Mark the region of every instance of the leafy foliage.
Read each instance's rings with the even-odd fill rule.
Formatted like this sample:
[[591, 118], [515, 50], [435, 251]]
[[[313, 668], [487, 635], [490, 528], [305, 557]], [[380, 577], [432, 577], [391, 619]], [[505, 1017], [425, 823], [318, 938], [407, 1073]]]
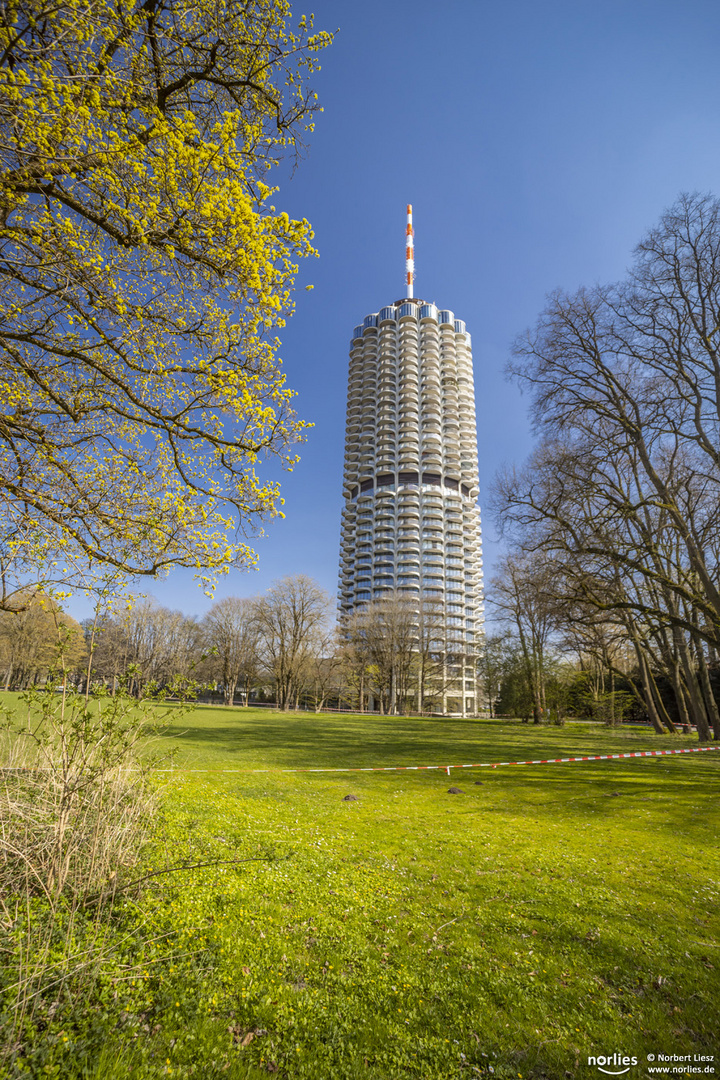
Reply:
[[45, 678], [57, 659], [58, 646], [62, 646], [66, 662], [72, 668], [83, 667], [87, 657], [82, 629], [73, 619], [61, 610], [54, 599], [38, 590], [28, 590], [14, 595], [11, 611], [0, 611], [0, 670], [4, 689], [18, 689], [27, 687], [40, 678]]
[[254, 470], [263, 452], [279, 455], [288, 466], [304, 425], [292, 412], [273, 333], [292, 311], [291, 290], [298, 259], [314, 253], [309, 222], [292, 220], [269, 204], [268, 168], [310, 128], [318, 105], [307, 83], [329, 34], [313, 34], [304, 16], [293, 31], [285, 0], [193, 0], [192, 4], [157, 0], [42, 0], [32, 5], [7, 5], [0, 16], [0, 496], [3, 519], [0, 553], [3, 573], [29, 565], [49, 575], [60, 574], [73, 557], [149, 575], [174, 565], [195, 566], [209, 583], [215, 573], [251, 564], [255, 557], [241, 536], [257, 517], [279, 512], [278, 485], [260, 482]]

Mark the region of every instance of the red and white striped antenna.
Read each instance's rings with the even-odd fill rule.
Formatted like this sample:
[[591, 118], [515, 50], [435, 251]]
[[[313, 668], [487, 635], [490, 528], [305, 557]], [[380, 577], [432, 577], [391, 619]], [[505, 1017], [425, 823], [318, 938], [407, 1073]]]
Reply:
[[406, 294], [407, 298], [412, 298], [414, 287], [414, 234], [412, 220], [412, 204], [407, 204], [406, 245]]

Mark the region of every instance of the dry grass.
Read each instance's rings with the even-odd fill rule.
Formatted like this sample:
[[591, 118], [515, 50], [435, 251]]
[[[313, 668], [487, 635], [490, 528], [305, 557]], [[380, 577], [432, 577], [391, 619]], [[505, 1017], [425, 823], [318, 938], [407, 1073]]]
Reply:
[[24, 695], [25, 715], [21, 725], [11, 716], [0, 745], [0, 936], [4, 951], [15, 956], [18, 979], [3, 987], [7, 999], [1, 1040], [6, 1058], [21, 1041], [23, 1031], [43, 1010], [52, 1014], [80, 976], [86, 981], [108, 960], [107, 913], [121, 880], [129, 878], [151, 826], [158, 793], [149, 791], [148, 766], [139, 762], [134, 749], [143, 732], [135, 704], [120, 697], [95, 700], [54, 688]]

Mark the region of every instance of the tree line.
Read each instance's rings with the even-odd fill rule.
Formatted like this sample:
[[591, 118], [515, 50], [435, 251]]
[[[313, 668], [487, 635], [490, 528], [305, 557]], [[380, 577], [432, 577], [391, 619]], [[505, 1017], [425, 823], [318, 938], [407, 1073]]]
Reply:
[[524, 467], [508, 469], [495, 480], [493, 510], [513, 548], [492, 585], [496, 606], [518, 635], [536, 718], [547, 703], [546, 654], [553, 640], [591, 661], [603, 674], [603, 684], [620, 681], [641, 705], [657, 732], [695, 725], [700, 739], [720, 738], [720, 721], [716, 693], [720, 627], [720, 202], [708, 196], [682, 196], [638, 245], [628, 277], [614, 285], [554, 294], [534, 327], [516, 343], [511, 372], [530, 393], [538, 446]]
[[202, 687], [218, 687], [226, 704], [249, 699], [250, 692], [263, 686], [271, 690], [281, 708], [297, 707], [303, 694], [314, 693], [321, 706], [326, 695], [325, 658], [333, 653], [329, 597], [316, 583], [301, 575], [276, 582], [264, 596], [251, 598], [228, 597], [216, 602], [202, 620], [163, 606], [152, 598], [138, 598], [123, 611], [80, 623], [61, 612], [57, 604], [40, 592], [31, 597], [23, 594], [17, 612], [0, 612], [0, 665], [5, 689], [20, 690], [45, 681], [54, 666], [60, 639], [70, 636], [72, 648], [64, 647], [65, 663], [77, 686], [84, 690], [87, 679], [115, 690], [122, 684], [138, 699], [151, 689], [167, 689], [180, 679]]
[[[89, 685], [115, 692], [121, 685], [136, 699], [183, 683], [201, 697], [231, 705], [265, 700], [283, 709], [336, 707], [387, 714], [443, 713], [462, 659], [442, 652], [442, 613], [435, 604], [422, 611], [404, 599], [392, 596], [360, 610], [341, 628], [332, 626], [330, 598], [312, 579], [300, 576], [281, 579], [263, 597], [225, 597], [200, 619], [163, 606], [151, 598], [138, 599], [123, 612], [78, 624], [42, 592], [27, 598], [16, 612], [0, 612], [0, 686], [6, 690], [23, 690], [52, 678], [62, 642], [63, 667], [80, 691]], [[477, 680], [481, 713], [561, 724], [569, 716], [584, 716], [609, 725], [649, 718], [643, 684], [649, 669], [638, 664], [635, 646], [602, 614], [576, 623], [543, 561], [515, 555], [506, 559], [493, 581], [494, 632], [487, 633], [471, 663]], [[666, 718], [662, 731], [690, 730], [690, 712], [681, 713], [670, 674], [654, 664], [649, 673]], [[720, 701], [720, 665], [714, 660], [705, 661], [712, 702]], [[697, 662], [691, 675], [701, 678]]]
[[78, 623], [61, 611], [56, 602], [40, 592], [18, 596], [18, 610], [0, 612], [0, 669], [3, 689], [21, 690], [48, 680], [62, 639], [64, 662], [77, 688], [85, 690], [88, 681], [115, 691], [121, 684], [136, 698], [182, 681], [195, 685], [199, 693], [211, 692], [226, 704], [248, 703], [252, 696], [272, 701], [283, 709], [332, 705], [391, 713], [439, 709], [446, 677], [441, 641], [441, 611], [429, 604], [419, 617], [417, 607], [395, 596], [368, 606], [341, 628], [334, 626], [330, 598], [318, 584], [302, 574], [277, 581], [264, 595], [250, 598], [230, 597], [218, 600], [202, 619], [163, 606], [152, 598], [137, 598], [123, 611]]

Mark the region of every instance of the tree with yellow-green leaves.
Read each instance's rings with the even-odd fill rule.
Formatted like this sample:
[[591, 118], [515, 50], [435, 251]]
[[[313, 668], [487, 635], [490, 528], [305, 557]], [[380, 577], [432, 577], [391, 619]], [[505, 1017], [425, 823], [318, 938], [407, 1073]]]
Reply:
[[76, 621], [62, 611], [52, 599], [38, 591], [15, 594], [13, 611], [0, 611], [0, 690], [25, 689], [38, 681], [43, 682], [57, 665], [61, 651], [68, 670], [72, 673], [81, 673], [87, 662], [87, 652], [82, 628]]
[[10, 0], [0, 10], [0, 607], [29, 568], [49, 581], [72, 563], [150, 576], [173, 566], [192, 566], [209, 585], [218, 573], [254, 562], [246, 537], [260, 518], [281, 512], [277, 483], [260, 481], [255, 467], [267, 453], [291, 467], [304, 424], [294, 414], [278, 356], [277, 332], [293, 309], [291, 291], [300, 258], [314, 254], [311, 226], [274, 209], [268, 171], [282, 156], [295, 152], [319, 105], [308, 83], [330, 34], [313, 32], [310, 20], [294, 20], [285, 0]]

